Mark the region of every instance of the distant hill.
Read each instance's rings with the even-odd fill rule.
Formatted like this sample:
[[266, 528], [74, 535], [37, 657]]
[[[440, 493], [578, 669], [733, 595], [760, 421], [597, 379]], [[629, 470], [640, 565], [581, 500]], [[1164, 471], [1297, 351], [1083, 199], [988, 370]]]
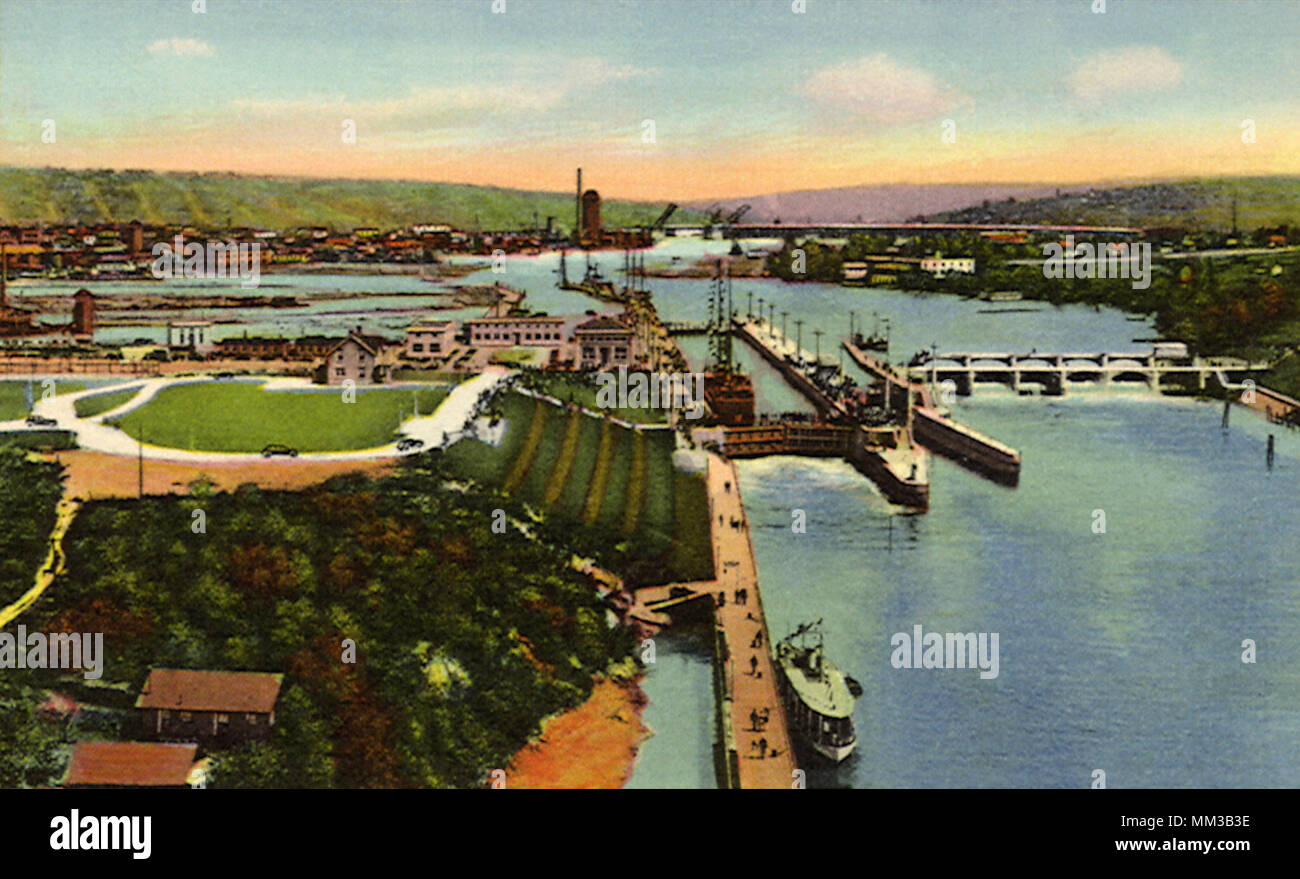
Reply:
[[[321, 225], [341, 230], [362, 226], [393, 228], [417, 222], [445, 222], [464, 229], [498, 230], [532, 228], [535, 212], [541, 224], [554, 215], [558, 228], [570, 230], [574, 217], [573, 193], [540, 192], [448, 183], [248, 176], [225, 173], [168, 173], [139, 170], [78, 170], [0, 167], [0, 222], [122, 222], [137, 219], [150, 224], [183, 223], [214, 229], [228, 225], [283, 229], [304, 225]], [[602, 220], [607, 227], [653, 224], [665, 205], [608, 200], [602, 204]], [[678, 212], [673, 222], [700, 220], [689, 212]]]
[[720, 204], [729, 211], [743, 204], [752, 206], [741, 222], [769, 222], [779, 219], [787, 223], [810, 221], [825, 222], [901, 222], [929, 213], [967, 207], [985, 200], [1028, 199], [1052, 195], [1057, 190], [1049, 185], [1027, 184], [881, 184], [829, 189], [792, 191], [721, 200], [691, 201], [687, 206], [701, 210]]
[[1232, 227], [1233, 202], [1236, 198], [1237, 229], [1249, 231], [1263, 226], [1300, 225], [1300, 177], [1263, 177], [1259, 178], [1218, 178], [1100, 188], [1063, 187], [1060, 193], [1038, 198], [981, 202], [975, 206], [929, 214], [926, 219], [937, 222], [973, 222], [1131, 225], [1141, 227], [1180, 227], [1192, 231], [1229, 231]]

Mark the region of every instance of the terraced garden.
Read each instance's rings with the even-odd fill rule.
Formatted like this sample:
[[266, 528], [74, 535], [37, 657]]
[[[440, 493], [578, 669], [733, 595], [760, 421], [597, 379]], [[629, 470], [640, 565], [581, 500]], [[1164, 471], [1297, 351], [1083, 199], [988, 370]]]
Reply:
[[634, 565], [638, 582], [688, 581], [713, 577], [706, 489], [703, 476], [681, 473], [673, 467], [674, 434], [667, 430], [635, 431], [577, 409], [567, 409], [517, 393], [505, 393], [495, 403], [507, 426], [499, 447], [476, 440], [462, 440], [443, 453], [443, 464], [452, 474], [500, 490], [545, 516], [548, 522], [585, 534], [588, 550], [602, 559], [612, 551], [624, 568]]

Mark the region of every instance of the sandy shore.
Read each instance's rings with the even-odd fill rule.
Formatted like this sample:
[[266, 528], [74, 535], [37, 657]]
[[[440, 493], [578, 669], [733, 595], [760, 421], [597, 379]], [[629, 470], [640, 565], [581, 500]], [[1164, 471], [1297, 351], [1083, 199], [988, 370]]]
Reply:
[[630, 778], [640, 745], [650, 734], [640, 715], [646, 702], [638, 678], [625, 683], [604, 679], [597, 682], [589, 699], [573, 710], [548, 718], [538, 739], [523, 748], [506, 771], [506, 788], [537, 789], [620, 789]]

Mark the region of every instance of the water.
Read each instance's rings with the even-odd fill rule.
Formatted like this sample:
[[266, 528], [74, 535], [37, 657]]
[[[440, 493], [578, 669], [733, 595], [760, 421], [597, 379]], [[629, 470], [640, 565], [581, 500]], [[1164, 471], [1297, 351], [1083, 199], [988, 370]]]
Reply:
[[[1300, 551], [1291, 537], [1300, 525], [1300, 438], [1280, 435], [1274, 470], [1265, 469], [1265, 422], [1240, 416], [1225, 438], [1216, 407], [1134, 397], [977, 401], [960, 408], [960, 417], [1021, 449], [1025, 463], [1019, 488], [1003, 489], [940, 460], [933, 471], [931, 513], [894, 519], [891, 550], [888, 510], [861, 478], [843, 463], [790, 458], [741, 462], [741, 484], [750, 520], [769, 623], [776, 637], [805, 620], [823, 618], [829, 656], [865, 686], [855, 714], [859, 751], [836, 770], [810, 772], [812, 785], [867, 787], [1087, 787], [1094, 769], [1105, 769], [1110, 787], [1300, 786], [1300, 769], [1291, 758], [1300, 729], [1300, 607], [1293, 584]], [[976, 670], [905, 670], [890, 665], [890, 636], [920, 624], [928, 631], [1000, 633], [999, 678], [981, 681]], [[792, 508], [808, 511], [807, 534], [790, 532]], [[1259, 644], [1259, 664], [1240, 662], [1242, 640]], [[1093, 533], [1094, 509], [1105, 512], [1106, 533]]]
[[649, 700], [642, 717], [652, 734], [641, 747], [633, 774], [626, 786], [634, 789], [657, 788], [708, 788], [716, 786], [713, 758], [714, 711], [711, 659], [706, 632], [697, 627], [693, 630], [665, 631], [655, 636], [656, 662], [649, 666], [641, 685]]

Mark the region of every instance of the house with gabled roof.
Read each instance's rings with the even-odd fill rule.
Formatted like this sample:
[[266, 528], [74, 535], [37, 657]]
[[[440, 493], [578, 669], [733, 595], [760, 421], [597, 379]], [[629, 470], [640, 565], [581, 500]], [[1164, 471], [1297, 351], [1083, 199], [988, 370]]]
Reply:
[[275, 711], [284, 675], [275, 673], [164, 669], [151, 670], [135, 704], [144, 738], [159, 741], [197, 742], [206, 746], [223, 747], [242, 742], [267, 740], [275, 721]]
[[333, 385], [341, 385], [349, 381], [359, 384], [383, 383], [388, 378], [388, 364], [380, 362], [386, 340], [379, 336], [363, 334], [359, 327], [329, 350], [321, 364], [317, 368], [313, 379], [318, 383]]
[[180, 788], [202, 785], [202, 761], [196, 760], [198, 746], [194, 743], [83, 741], [75, 743], [61, 786], [67, 788]]

